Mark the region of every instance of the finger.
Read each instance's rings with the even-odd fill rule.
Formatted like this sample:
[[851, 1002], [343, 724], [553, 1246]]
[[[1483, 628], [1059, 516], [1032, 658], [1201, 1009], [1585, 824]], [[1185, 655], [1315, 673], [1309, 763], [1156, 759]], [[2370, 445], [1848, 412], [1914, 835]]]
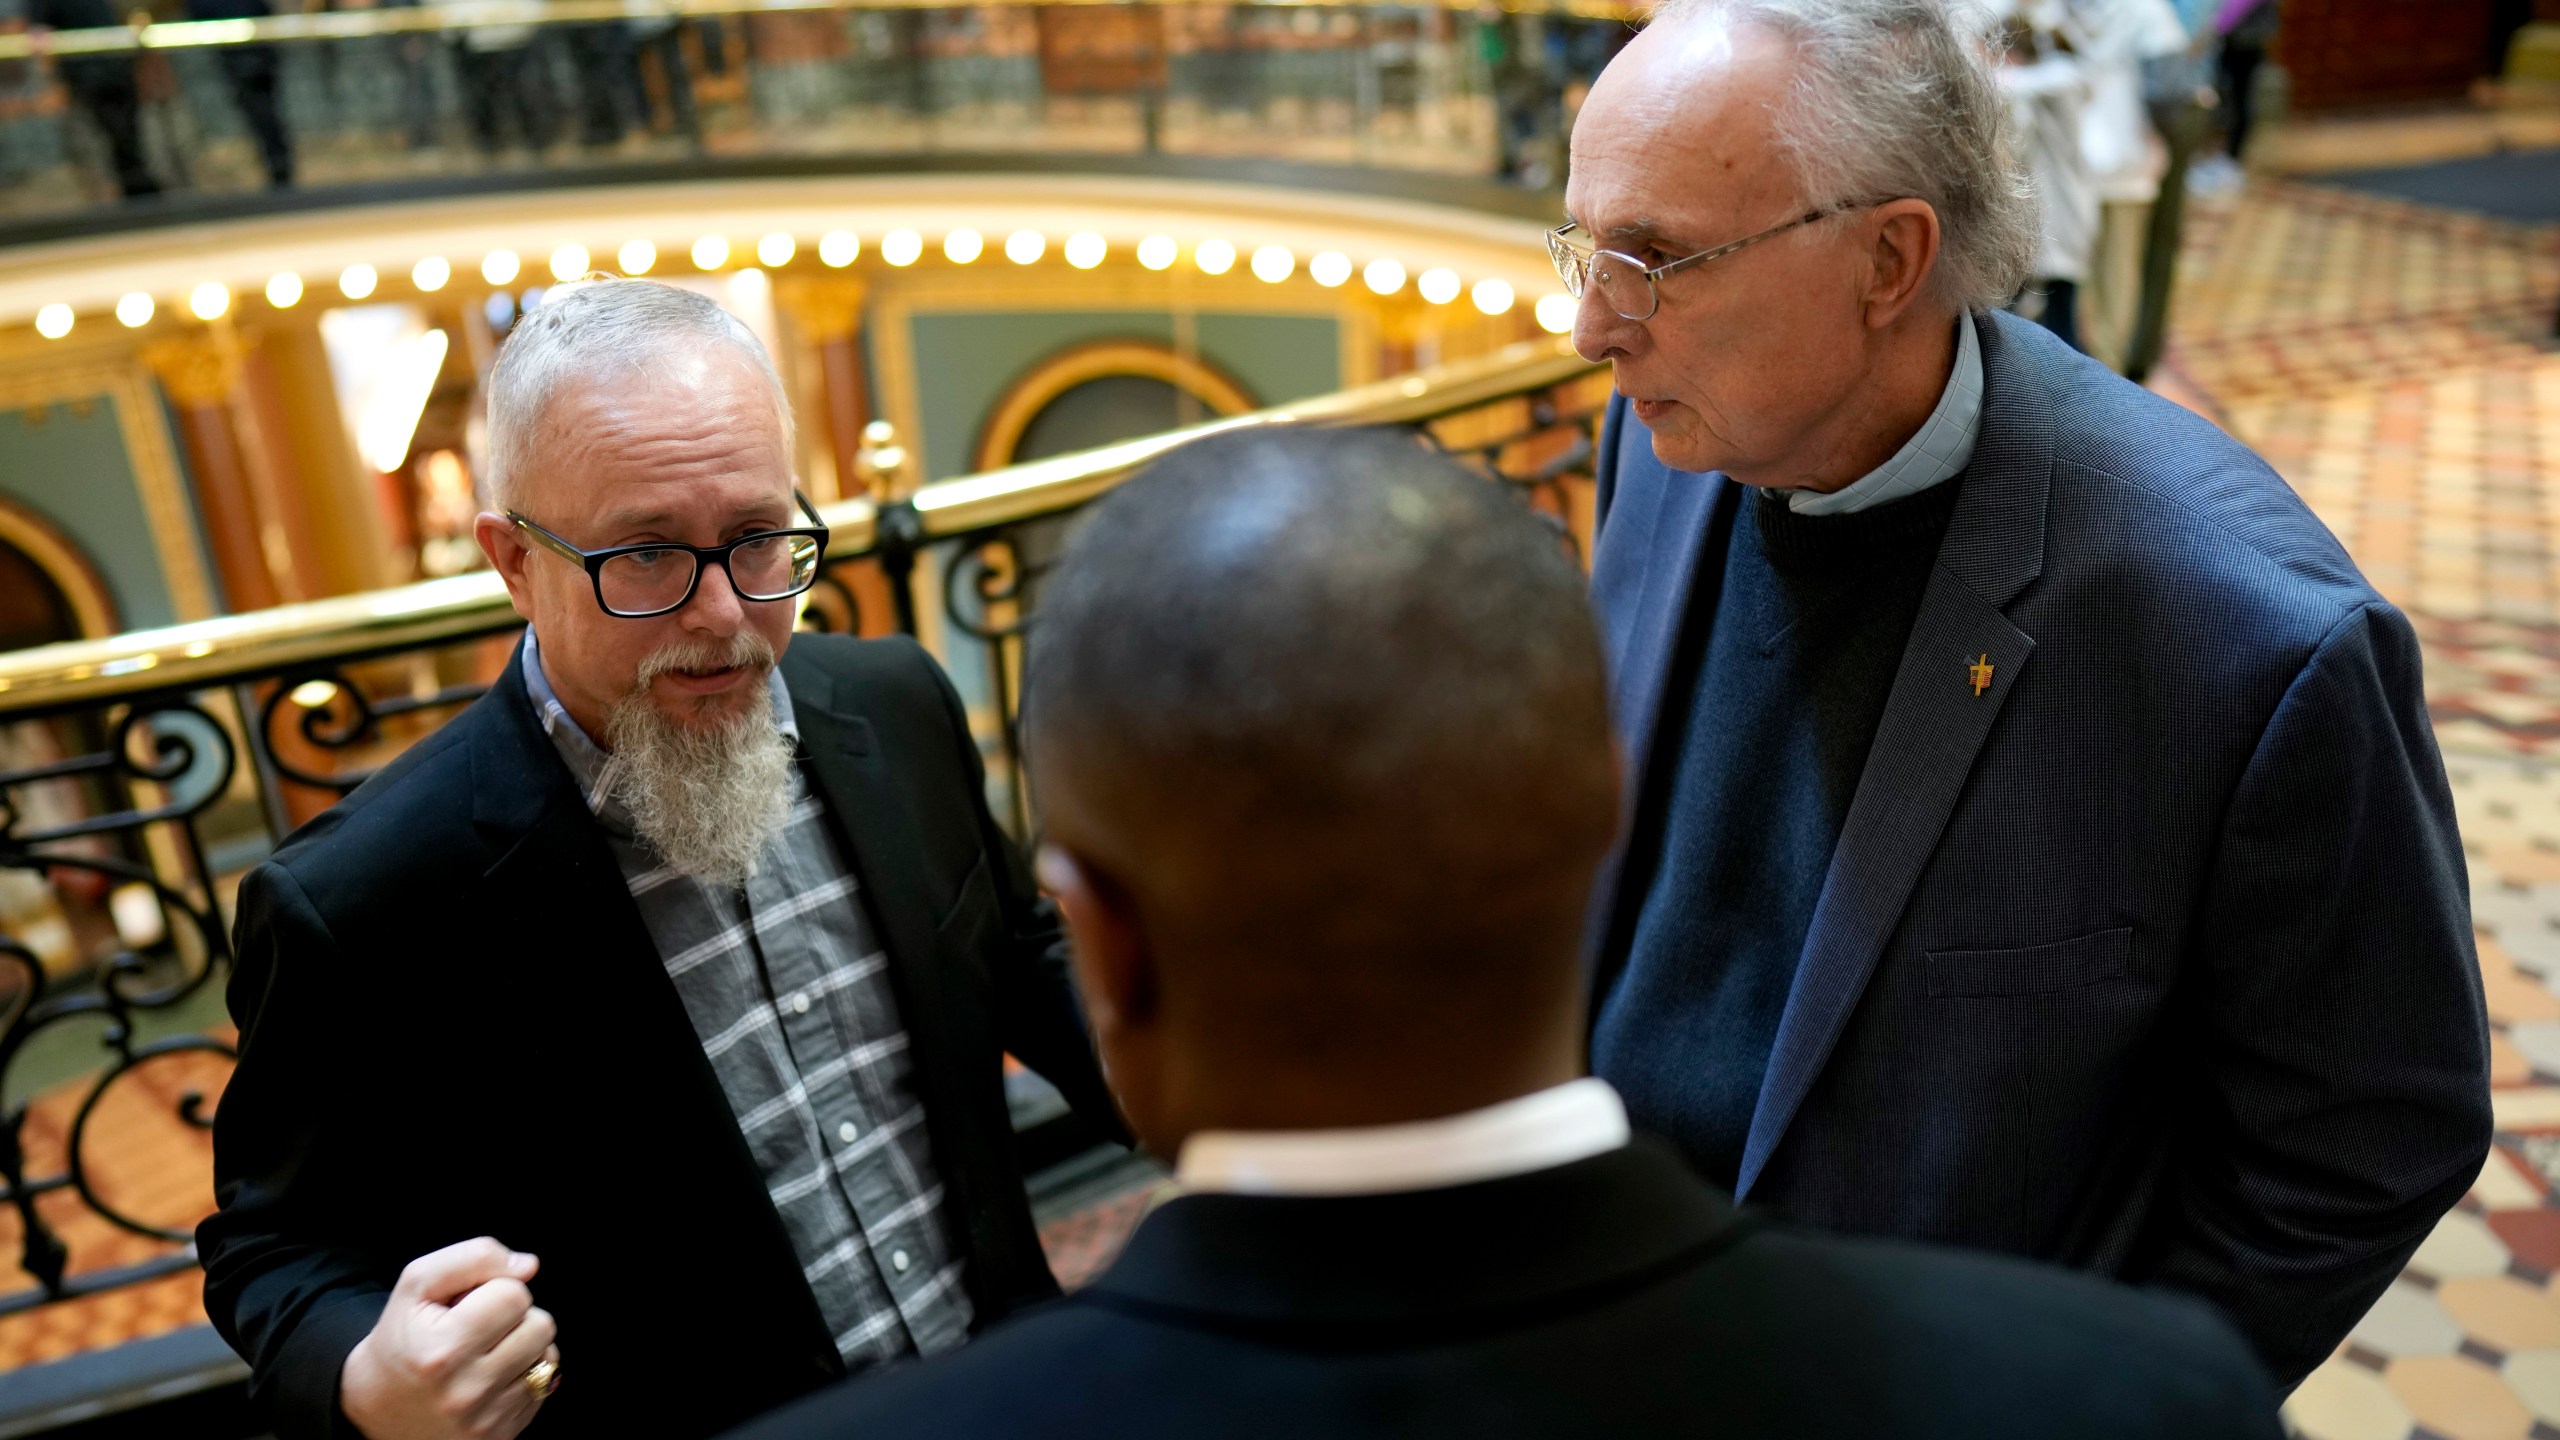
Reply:
[[461, 1298], [428, 1328], [435, 1342], [462, 1357], [479, 1357], [492, 1349], [524, 1321], [533, 1304], [530, 1291], [520, 1283], [507, 1278], [489, 1281]]
[[557, 1362], [556, 1327], [548, 1313], [536, 1308], [483, 1359], [471, 1365], [460, 1382], [477, 1390], [481, 1398], [474, 1412], [493, 1421], [509, 1412], [520, 1401], [527, 1413], [540, 1404], [524, 1376], [538, 1361], [549, 1358]]
[[502, 1277], [522, 1281], [531, 1279], [539, 1264], [534, 1256], [513, 1251], [492, 1238], [484, 1236], [451, 1245], [415, 1258], [404, 1268], [395, 1287], [395, 1297], [444, 1304], [488, 1282]]

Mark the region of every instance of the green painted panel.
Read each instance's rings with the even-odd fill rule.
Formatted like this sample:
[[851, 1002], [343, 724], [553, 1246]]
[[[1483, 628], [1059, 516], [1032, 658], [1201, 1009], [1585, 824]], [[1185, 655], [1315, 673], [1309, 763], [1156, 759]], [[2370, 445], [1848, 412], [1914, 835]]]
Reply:
[[[938, 480], [967, 472], [981, 431], [1003, 394], [1036, 366], [1062, 350], [1090, 342], [1121, 339], [1173, 344], [1174, 317], [1162, 311], [919, 313], [910, 321], [923, 434], [914, 438], [925, 477]], [[1200, 358], [1240, 383], [1259, 404], [1274, 404], [1340, 388], [1339, 323], [1330, 316], [1216, 313], [1197, 315], [1193, 329]]]
[[47, 518], [85, 554], [112, 594], [124, 628], [165, 626], [178, 619], [159, 561], [140, 491], [110, 399], [103, 395], [87, 403], [59, 402], [40, 409], [32, 420], [25, 410], [0, 411], [0, 493]]

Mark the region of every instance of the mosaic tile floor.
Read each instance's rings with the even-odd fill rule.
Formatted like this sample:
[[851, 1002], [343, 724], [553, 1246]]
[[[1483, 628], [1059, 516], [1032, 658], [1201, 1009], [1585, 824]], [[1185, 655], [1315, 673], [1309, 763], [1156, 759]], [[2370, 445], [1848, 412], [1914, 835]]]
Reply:
[[2447, 758], [2469, 862], [2483, 978], [2492, 1023], [2498, 1142], [2477, 1182], [2340, 1350], [2290, 1400], [2285, 1417], [2305, 1440], [2560, 1440], [2560, 1002], [2560, 352], [2549, 332], [2560, 298], [2560, 227], [2520, 226], [2290, 181], [2264, 179], [2193, 225], [2162, 389], [2212, 415], [2268, 458], [2339, 535], [2380, 590], [2410, 611], [2426, 650], [2428, 699]]

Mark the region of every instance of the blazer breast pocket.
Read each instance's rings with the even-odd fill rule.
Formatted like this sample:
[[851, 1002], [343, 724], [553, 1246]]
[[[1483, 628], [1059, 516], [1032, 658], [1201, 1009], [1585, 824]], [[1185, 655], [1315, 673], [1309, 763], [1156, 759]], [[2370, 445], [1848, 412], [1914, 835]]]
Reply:
[[2041, 995], [2081, 988], [2131, 976], [2133, 927], [2126, 926], [2097, 931], [2071, 939], [2024, 947], [1993, 949], [1932, 950], [1925, 953], [1926, 992], [1930, 998], [1981, 998]]
[[987, 951], [999, 936], [1001, 915], [989, 861], [983, 854], [959, 889], [949, 910], [936, 922], [935, 946], [944, 959], [957, 965], [982, 985], [989, 975]]

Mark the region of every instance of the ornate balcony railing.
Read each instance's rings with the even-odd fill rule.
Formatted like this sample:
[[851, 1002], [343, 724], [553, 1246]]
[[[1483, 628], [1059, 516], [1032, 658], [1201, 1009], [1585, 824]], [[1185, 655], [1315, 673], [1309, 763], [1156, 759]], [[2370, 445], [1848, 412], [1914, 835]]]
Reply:
[[241, 19], [184, 20], [189, 6], [162, 0], [159, 15], [101, 0], [35, 0], [21, 13], [79, 21], [84, 28], [47, 29], [0, 21], [0, 229], [32, 235], [249, 209], [269, 186], [355, 197], [685, 174], [876, 166], [983, 153], [1009, 159], [1208, 156], [1426, 172], [1545, 188], [1560, 181], [1562, 135], [1580, 92], [1628, 34], [1629, 0], [1539, 0], [1233, 4], [1196, 0], [988, 0], [958, 7], [905, 0], [457, 0]]
[[[480, 572], [412, 586], [0, 656], [0, 1237], [25, 1275], [13, 1286], [0, 1265], [0, 1325], [16, 1314], [171, 1275], [193, 1266], [191, 1225], [211, 1207], [206, 1133], [233, 1050], [219, 998], [230, 957], [226, 900], [237, 877], [289, 829], [351, 789], [384, 760], [481, 694], [509, 652], [519, 625], [494, 574]], [[956, 672], [977, 669], [992, 796], [1018, 827], [1030, 825], [1013, 739], [1013, 678], [1036, 631], [1037, 582], [1067, 517], [1162, 451], [1209, 431], [1280, 423], [1411, 426], [1558, 518], [1563, 536], [1584, 529], [1593, 431], [1606, 380], [1552, 339], [1334, 395], [1067, 456], [925, 486], [906, 499], [831, 506], [827, 580], [805, 613], [810, 624], [921, 632]]]

